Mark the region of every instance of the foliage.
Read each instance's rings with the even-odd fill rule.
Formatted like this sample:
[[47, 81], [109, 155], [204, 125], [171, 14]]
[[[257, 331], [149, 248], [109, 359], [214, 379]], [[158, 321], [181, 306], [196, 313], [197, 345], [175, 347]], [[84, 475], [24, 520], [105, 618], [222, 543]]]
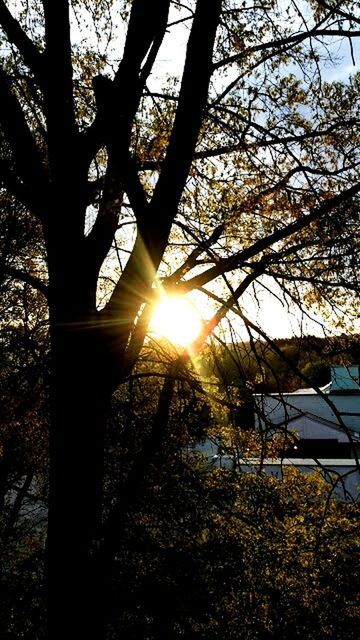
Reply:
[[115, 638], [122, 633], [131, 638], [235, 638], [254, 639], [326, 638], [351, 639], [356, 637], [359, 615], [357, 561], [359, 557], [358, 512], [356, 507], [328, 500], [328, 485], [319, 477], [289, 470], [282, 479], [254, 474], [235, 474], [225, 470], [195, 471], [196, 463], [177, 456], [172, 462], [172, 472], [160, 465], [153, 471], [138, 509], [130, 515], [124, 544], [117, 558], [118, 574], [113, 607], [116, 614], [120, 609], [117, 602], [122, 602], [121, 614], [113, 625]]
[[[214, 431], [237, 442], [243, 456], [258, 456], [261, 444], [254, 433], [241, 431], [224, 411], [225, 423], [220, 425], [212, 414], [213, 402], [191, 383], [191, 375], [186, 383], [183, 369], [178, 374], [178, 389], [172, 400], [170, 415], [159, 446], [126, 519], [121, 544], [116, 554], [109, 611], [111, 637], [148, 638], [243, 638], [247, 640], [304, 638], [355, 639], [360, 613], [357, 585], [357, 568], [360, 549], [358, 504], [338, 502], [332, 495], [332, 486], [319, 473], [305, 474], [294, 468], [284, 468], [281, 478], [261, 473], [244, 473], [237, 470], [213, 468], [191, 445], [203, 433]], [[149, 370], [149, 378], [143, 376], [147, 366], [145, 361], [125, 392], [118, 393], [115, 405], [115, 422], [108, 425], [108, 498], [113, 501], [130, 475], [133, 462], [147, 443], [149, 435], [149, 422], [143, 417], [155, 414], [154, 391], [159, 381], [150, 374], [155, 369], [153, 360]], [[115, 494], [112, 479], [120, 476], [121, 480]], [[204, 398], [209, 408], [204, 410]]]

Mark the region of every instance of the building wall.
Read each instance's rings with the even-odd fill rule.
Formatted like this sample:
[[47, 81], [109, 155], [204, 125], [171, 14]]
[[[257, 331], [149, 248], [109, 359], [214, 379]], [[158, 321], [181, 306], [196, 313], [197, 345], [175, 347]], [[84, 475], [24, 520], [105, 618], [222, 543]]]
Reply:
[[307, 415], [305, 415], [294, 419], [288, 426], [289, 430], [294, 429], [296, 433], [300, 438], [307, 439], [313, 438], [314, 439], [333, 439], [341, 442], [348, 443], [348, 436], [342, 431], [322, 423], [313, 419]]
[[[315, 394], [301, 394], [296, 393], [279, 395], [271, 394], [265, 395], [255, 394], [255, 405], [258, 412], [263, 413], [267, 420], [275, 425], [283, 423], [301, 413], [311, 413], [331, 422], [338, 424], [338, 419], [332, 409], [322, 397]], [[360, 433], [360, 394], [349, 395], [329, 394], [328, 396], [329, 400], [336, 408], [341, 413], [359, 414], [357, 415], [341, 415], [346, 426]], [[256, 423], [258, 427], [261, 418], [257, 412]]]

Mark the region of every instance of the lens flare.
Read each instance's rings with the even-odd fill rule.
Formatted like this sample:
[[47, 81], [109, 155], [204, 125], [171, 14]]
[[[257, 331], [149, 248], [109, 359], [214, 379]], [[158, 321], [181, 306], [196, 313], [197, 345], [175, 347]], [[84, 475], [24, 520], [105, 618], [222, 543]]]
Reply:
[[168, 296], [161, 299], [156, 307], [150, 325], [150, 331], [154, 334], [160, 337], [164, 337], [174, 344], [185, 347], [190, 345], [200, 334], [202, 327], [202, 321], [199, 313], [190, 300], [180, 296]]

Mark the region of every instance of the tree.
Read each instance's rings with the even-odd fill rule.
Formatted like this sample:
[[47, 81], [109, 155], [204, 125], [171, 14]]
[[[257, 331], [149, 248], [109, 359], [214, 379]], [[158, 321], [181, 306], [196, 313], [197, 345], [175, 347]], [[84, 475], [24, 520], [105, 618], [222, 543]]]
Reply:
[[[283, 469], [284, 475], [279, 478], [261, 473], [240, 473], [230, 468], [217, 468], [201, 460], [198, 453], [185, 446], [197, 439], [202, 427], [208, 434], [212, 413], [201, 411], [207, 399], [200, 388], [195, 393], [191, 379], [177, 381], [176, 400], [172, 405], [166, 436], [153, 460], [138, 500], [131, 506], [117, 554], [110, 608], [110, 637], [145, 638], [282, 638], [286, 640], [295, 637], [353, 639], [356, 635], [360, 611], [356, 586], [357, 574], [359, 512], [356, 504], [337, 502], [332, 493], [336, 477], [326, 482], [319, 471], [315, 474], [304, 474], [295, 469]], [[107, 499], [114, 500], [112, 485], [116, 467], [124, 472], [135, 456], [134, 451], [142, 446], [133, 436], [143, 439], [158, 382], [154, 377], [154, 364], [142, 362], [135, 376], [114, 395], [114, 423], [108, 424], [106, 465]], [[262, 444], [253, 432], [243, 433], [241, 443], [237, 427], [228, 418], [221, 426], [217, 410], [216, 425], [223, 440], [229, 434], [238, 438], [239, 458], [258, 457]], [[149, 378], [139, 376], [148, 370]], [[127, 405], [131, 400], [131, 415]], [[356, 568], [349, 571], [350, 562]]]
[[[34, 273], [42, 254], [41, 233], [36, 233], [37, 224], [27, 211], [2, 191], [1, 196], [0, 247], [1, 261], [0, 274], [1, 324], [0, 357], [0, 538], [1, 571], [0, 586], [2, 604], [0, 618], [0, 635], [5, 638], [29, 637], [43, 627], [44, 615], [44, 570], [43, 555], [46, 515], [47, 474], [48, 450], [47, 442], [48, 404], [48, 352], [47, 311], [43, 293], [33, 288]], [[13, 278], [19, 272], [26, 277], [23, 281]]]
[[[324, 62], [334, 56], [334, 38], [345, 38], [354, 57], [353, 39], [359, 35], [358, 3], [349, 1], [340, 6], [318, 0], [308, 3], [306, 20], [295, 3], [260, 2], [257, 6], [232, 0], [198, 0], [184, 5], [170, 0], [85, 3], [47, 0], [16, 4], [0, 0], [2, 46], [0, 127], [3, 144], [0, 164], [1, 190], [27, 211], [36, 235], [40, 223], [46, 252], [45, 263], [13, 269], [11, 275], [36, 287], [48, 301], [51, 355], [50, 486], [48, 540], [48, 609], [50, 638], [104, 637], [106, 598], [111, 562], [121, 541], [125, 515], [139, 492], [153, 455], [159, 448], [181, 362], [170, 365], [143, 449], [137, 455], [110, 513], [103, 513], [104, 424], [113, 391], [130, 375], [144, 342], [149, 314], [159, 279], [167, 290], [200, 290], [217, 301], [217, 311], [204, 328], [203, 341], [231, 308], [243, 319], [251, 335], [257, 329], [244, 315], [238, 300], [253, 286], [266, 286], [265, 276], [280, 284], [288, 299], [298, 302], [328, 299], [333, 305], [346, 290], [346, 303], [357, 288], [358, 206], [359, 181], [357, 146], [359, 131], [358, 108], [359, 74], [343, 83], [323, 80]], [[171, 79], [160, 90], [152, 80], [162, 42], [180, 23], [188, 36], [182, 79]], [[100, 307], [96, 296], [103, 278], [116, 279]], [[120, 55], [119, 22], [128, 24], [124, 47]], [[211, 283], [223, 282], [224, 298]]]

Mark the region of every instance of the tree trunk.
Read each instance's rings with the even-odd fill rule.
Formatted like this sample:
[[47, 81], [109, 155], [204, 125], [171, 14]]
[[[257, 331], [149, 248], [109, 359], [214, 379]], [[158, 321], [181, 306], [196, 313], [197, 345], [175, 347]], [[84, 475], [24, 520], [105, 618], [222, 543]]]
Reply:
[[47, 551], [48, 555], [48, 610], [49, 640], [70, 640], [91, 637], [101, 640], [104, 636], [104, 624], [101, 598], [102, 590], [101, 579], [95, 568], [94, 557], [94, 542], [101, 520], [103, 469], [103, 441], [106, 416], [111, 394], [110, 385], [106, 383], [106, 375], [101, 349], [94, 349], [95, 339], [93, 329], [76, 323], [63, 326], [54, 326], [52, 330], [53, 363], [52, 414], [50, 433], [50, 485]]

